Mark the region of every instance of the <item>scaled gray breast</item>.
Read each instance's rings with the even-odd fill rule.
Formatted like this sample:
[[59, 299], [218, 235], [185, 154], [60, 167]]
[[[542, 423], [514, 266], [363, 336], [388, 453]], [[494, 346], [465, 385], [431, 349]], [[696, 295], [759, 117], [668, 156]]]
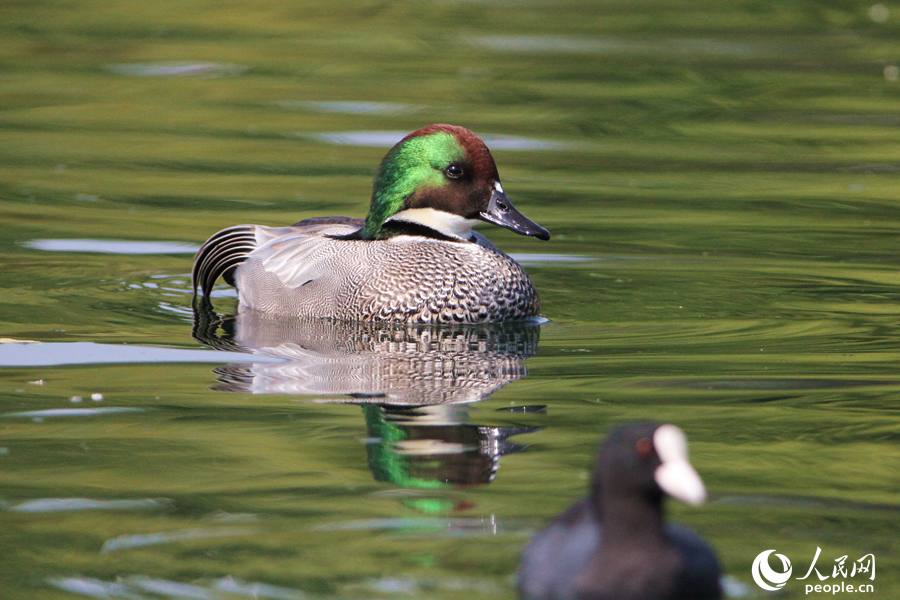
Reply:
[[383, 320], [422, 323], [460, 322], [465, 323], [526, 319], [539, 314], [539, 302], [534, 286], [520, 265], [496, 248], [483, 236], [475, 233], [475, 243], [446, 241], [421, 236], [403, 235], [383, 240], [340, 239], [336, 237], [350, 234], [354, 228], [344, 225], [316, 225], [276, 229], [258, 228], [260, 245], [236, 271], [236, 279], [242, 305], [273, 314], [358, 320]]

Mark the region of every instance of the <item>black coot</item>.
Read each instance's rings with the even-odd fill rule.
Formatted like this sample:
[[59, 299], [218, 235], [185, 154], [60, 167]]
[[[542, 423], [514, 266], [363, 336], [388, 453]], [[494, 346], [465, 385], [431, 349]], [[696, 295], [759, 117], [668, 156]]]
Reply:
[[699, 536], [685, 528], [664, 523], [663, 498], [665, 493], [691, 504], [699, 504], [705, 500], [705, 490], [700, 478], [688, 461], [686, 439], [682, 431], [673, 425], [635, 424], [616, 428], [601, 447], [596, 460], [590, 496], [577, 502], [534, 538], [525, 550], [518, 576], [520, 595], [525, 600], [710, 600], [721, 599], [720, 569], [714, 552]]

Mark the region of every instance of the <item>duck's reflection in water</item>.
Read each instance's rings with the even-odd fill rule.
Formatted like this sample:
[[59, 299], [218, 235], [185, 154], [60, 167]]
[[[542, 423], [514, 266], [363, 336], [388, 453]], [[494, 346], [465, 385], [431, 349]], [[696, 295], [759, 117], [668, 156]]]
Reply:
[[368, 405], [364, 407], [369, 436], [367, 447], [369, 463], [376, 480], [385, 481], [404, 487], [431, 488], [447, 485], [478, 485], [490, 482], [499, 468], [499, 456], [522, 450], [522, 446], [507, 441], [510, 436], [537, 431], [532, 427], [495, 427], [468, 423], [468, 412], [466, 407], [458, 405], [434, 405], [415, 408]]
[[228, 365], [214, 369], [219, 382], [212, 389], [253, 394], [297, 394], [318, 396], [317, 401], [362, 404], [368, 431], [367, 451], [374, 478], [404, 487], [434, 488], [452, 485], [476, 485], [490, 482], [498, 470], [500, 456], [523, 448], [507, 440], [510, 436], [535, 431], [533, 427], [502, 427], [471, 424], [466, 405], [483, 399], [510, 382], [526, 377], [523, 360], [535, 354], [541, 326], [535, 322], [451, 326], [383, 324], [306, 319], [278, 319], [248, 311], [220, 319], [211, 312], [196, 310], [193, 337], [218, 349], [241, 350], [281, 361]]

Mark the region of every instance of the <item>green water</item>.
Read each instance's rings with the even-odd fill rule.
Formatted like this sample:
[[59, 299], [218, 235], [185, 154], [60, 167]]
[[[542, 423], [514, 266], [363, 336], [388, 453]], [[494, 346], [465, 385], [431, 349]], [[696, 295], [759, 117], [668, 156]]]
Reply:
[[[512, 577], [527, 537], [583, 493], [595, 442], [617, 421], [649, 417], [683, 427], [711, 500], [699, 509], [670, 502], [671, 517], [702, 532], [747, 597], [764, 597], [749, 573], [754, 557], [770, 548], [791, 558], [795, 577], [803, 576], [819, 546], [818, 572], [830, 575], [836, 558], [875, 555], [877, 579], [827, 579], [874, 585], [878, 599], [900, 595], [900, 413], [900, 264], [900, 6], [848, 1], [444, 2], [71, 2], [0, 2], [0, 337], [43, 344], [0, 345], [0, 587], [2, 598], [515, 598]], [[369, 388], [348, 396], [309, 358], [304, 394], [247, 392], [297, 392], [284, 373], [249, 360], [188, 353], [209, 348], [265, 352], [273, 337], [236, 345], [230, 321], [195, 338], [189, 296], [190, 253], [45, 251], [37, 240], [84, 239], [90, 250], [109, 240], [199, 244], [218, 228], [237, 223], [287, 224], [312, 215], [365, 215], [375, 167], [386, 148], [339, 143], [348, 132], [408, 132], [436, 121], [464, 125], [493, 140], [505, 191], [522, 212], [553, 232], [549, 243], [483, 227], [498, 247], [521, 256], [540, 293], [547, 322], [535, 330], [451, 333], [437, 346], [384, 334], [420, 354], [395, 356], [365, 331], [360, 346], [380, 385], [403, 407], [375, 408]], [[477, 444], [505, 433], [521, 452], [478, 452]], [[448, 375], [413, 383], [403, 379], [423, 363]], [[442, 454], [415, 453], [422, 438], [457, 448]], [[803, 581], [790, 580], [780, 598], [804, 598]], [[419, 394], [435, 407], [418, 412], [407, 407]], [[91, 409], [87, 414], [33, 413], [56, 409]], [[235, 301], [226, 295], [215, 306], [227, 314]], [[591, 258], [553, 262], [551, 254]], [[147, 346], [168, 348], [153, 360]]]

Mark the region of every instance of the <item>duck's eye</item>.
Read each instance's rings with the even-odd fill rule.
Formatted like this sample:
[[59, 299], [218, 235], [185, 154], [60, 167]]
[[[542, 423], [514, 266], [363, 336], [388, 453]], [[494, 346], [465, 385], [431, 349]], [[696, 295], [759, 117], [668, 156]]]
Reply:
[[445, 169], [445, 173], [449, 178], [456, 179], [461, 178], [464, 174], [463, 169], [459, 166], [455, 164], [451, 164]]

